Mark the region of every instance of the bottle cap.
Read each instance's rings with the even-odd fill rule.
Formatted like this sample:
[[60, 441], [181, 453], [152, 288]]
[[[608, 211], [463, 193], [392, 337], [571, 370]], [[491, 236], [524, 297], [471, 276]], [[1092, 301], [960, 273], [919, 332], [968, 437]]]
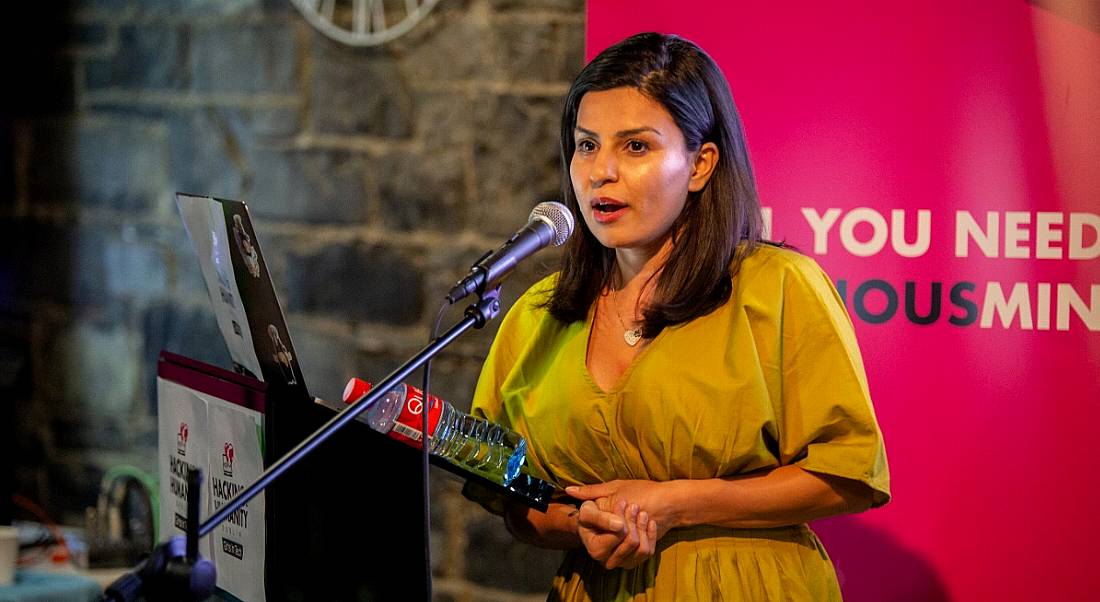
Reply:
[[351, 404], [363, 398], [371, 389], [372, 385], [368, 382], [362, 380], [354, 377], [348, 381], [343, 393], [343, 401], [347, 404]]

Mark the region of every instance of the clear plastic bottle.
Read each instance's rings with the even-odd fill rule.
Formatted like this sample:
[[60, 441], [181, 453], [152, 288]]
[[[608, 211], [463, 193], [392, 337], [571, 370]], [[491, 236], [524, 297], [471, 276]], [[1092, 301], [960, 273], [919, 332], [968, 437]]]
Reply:
[[[508, 485], [519, 475], [526, 459], [526, 440], [516, 432], [499, 425], [455, 409], [450, 403], [430, 394], [428, 408], [429, 452], [467, 469], [497, 484]], [[366, 410], [366, 422], [375, 430], [416, 448], [421, 449], [423, 400], [422, 390], [402, 382]], [[371, 384], [353, 377], [346, 385], [343, 398], [346, 403], [355, 403], [371, 390]]]

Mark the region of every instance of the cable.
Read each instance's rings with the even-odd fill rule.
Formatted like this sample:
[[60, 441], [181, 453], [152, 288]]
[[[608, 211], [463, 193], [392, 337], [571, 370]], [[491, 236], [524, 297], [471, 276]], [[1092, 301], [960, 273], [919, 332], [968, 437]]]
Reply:
[[12, 500], [15, 505], [33, 514], [50, 532], [53, 537], [63, 549], [59, 552], [54, 553], [51, 559], [55, 562], [62, 562], [72, 557], [71, 551], [62, 532], [59, 527], [49, 516], [43, 509], [30, 499], [19, 494], [12, 494]]
[[[422, 429], [421, 444], [423, 501], [423, 516], [426, 598], [427, 602], [432, 602], [432, 578], [430, 545], [431, 529], [429, 479], [429, 441], [428, 436], [430, 405], [429, 399], [430, 371], [431, 359], [429, 358], [423, 365], [421, 425]], [[451, 304], [444, 302], [438, 313], [429, 339], [429, 343], [436, 339], [443, 316]], [[437, 422], [437, 430], [442, 426]]]

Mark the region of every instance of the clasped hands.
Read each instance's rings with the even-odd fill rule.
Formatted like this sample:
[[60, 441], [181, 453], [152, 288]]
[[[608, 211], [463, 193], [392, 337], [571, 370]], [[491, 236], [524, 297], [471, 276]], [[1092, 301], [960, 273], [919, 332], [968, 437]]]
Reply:
[[657, 542], [672, 526], [672, 517], [668, 509], [667, 483], [642, 480], [617, 480], [594, 485], [567, 487], [565, 493], [582, 502], [578, 512], [578, 534], [589, 555], [607, 569], [637, 567], [654, 554]]

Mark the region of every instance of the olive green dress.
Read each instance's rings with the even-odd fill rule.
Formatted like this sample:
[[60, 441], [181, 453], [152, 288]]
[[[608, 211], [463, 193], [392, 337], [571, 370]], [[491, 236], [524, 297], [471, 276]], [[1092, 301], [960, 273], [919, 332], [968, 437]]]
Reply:
[[[890, 499], [887, 461], [851, 322], [830, 280], [811, 258], [766, 244], [747, 257], [733, 280], [733, 293], [726, 305], [689, 323], [664, 329], [636, 358], [611, 389], [604, 392], [589, 375], [585, 361], [592, 316], [584, 322], [562, 324], [541, 307], [553, 285], [554, 275], [536, 284], [518, 300], [503, 321], [483, 369], [473, 403], [473, 413], [512, 427], [528, 439], [530, 473], [564, 486], [622, 479], [673, 480], [733, 476], [794, 463], [810, 471], [860, 480], [871, 488], [875, 507]], [[835, 600], [841, 598], [835, 574], [824, 547], [805, 525], [754, 530], [706, 527], [672, 530], [657, 542], [657, 553], [639, 568], [605, 570], [582, 549], [568, 551], [551, 587], [550, 600]]]

